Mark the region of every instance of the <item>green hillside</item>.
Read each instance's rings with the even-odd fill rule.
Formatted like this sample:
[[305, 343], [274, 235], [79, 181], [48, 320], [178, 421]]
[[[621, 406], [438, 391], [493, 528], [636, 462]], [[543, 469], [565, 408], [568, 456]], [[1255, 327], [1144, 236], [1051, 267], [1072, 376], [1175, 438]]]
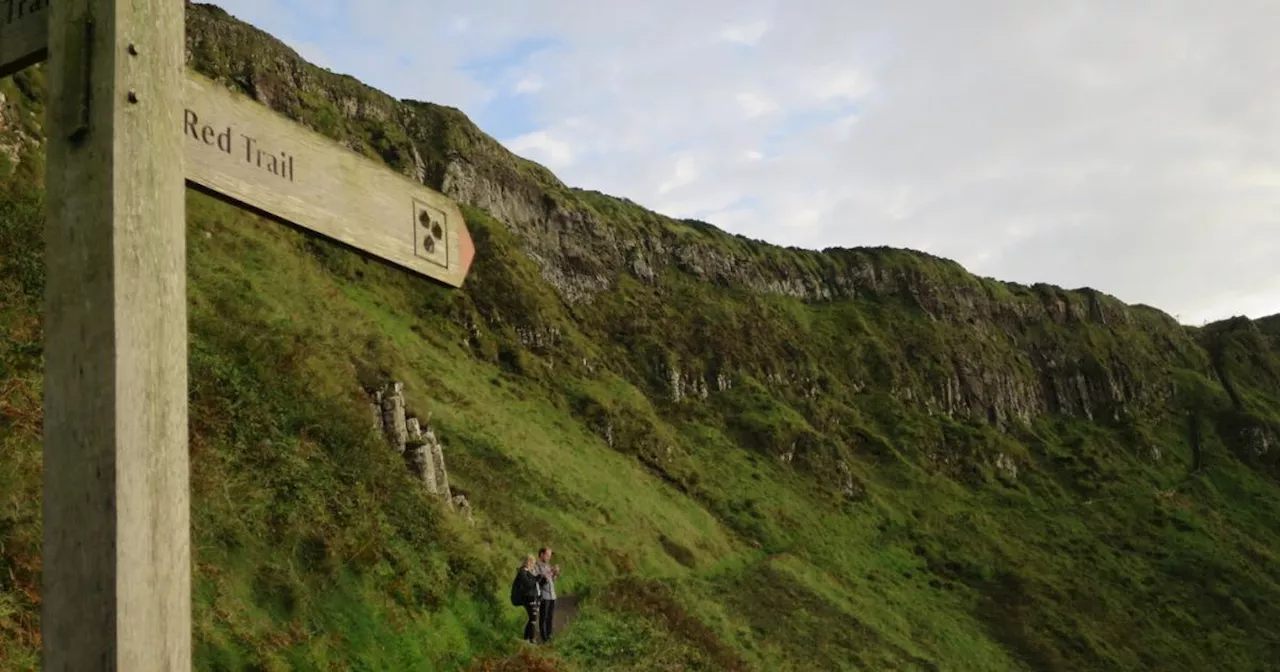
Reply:
[[[280, 43], [206, 5], [187, 5], [191, 67], [458, 199], [477, 243], [476, 264], [463, 290], [453, 290], [193, 192], [188, 201], [194, 654], [199, 670], [1271, 670], [1280, 662], [1280, 316], [1187, 328], [1152, 307], [1130, 306], [1095, 290], [1013, 285], [973, 276], [952, 262], [916, 252], [878, 248], [811, 251], [778, 248], [647, 211], [627, 201], [567, 187], [542, 167], [512, 156], [454, 109], [392, 98], [306, 63]], [[43, 72], [36, 67], [0, 84], [0, 669], [39, 669]], [[370, 425], [369, 392], [390, 381], [403, 381], [410, 410], [442, 439], [451, 483], [472, 505], [471, 521], [429, 496]], [[505, 599], [519, 557], [550, 543], [565, 571], [558, 592], [580, 597], [580, 614], [552, 645], [531, 648], [519, 641], [524, 613]]]

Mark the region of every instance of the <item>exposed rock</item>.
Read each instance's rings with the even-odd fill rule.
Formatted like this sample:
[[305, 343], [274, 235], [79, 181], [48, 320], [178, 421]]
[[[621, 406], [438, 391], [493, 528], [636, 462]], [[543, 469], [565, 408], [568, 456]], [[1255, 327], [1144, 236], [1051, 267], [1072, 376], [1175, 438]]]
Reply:
[[358, 101], [353, 98], [341, 98], [336, 104], [339, 110], [348, 118], [355, 118], [358, 116], [359, 108]]
[[849, 466], [844, 460], [837, 460], [836, 465], [839, 478], [841, 492], [846, 499], [851, 500], [861, 500], [865, 495], [865, 486], [853, 475]]
[[22, 148], [20, 144], [12, 144], [0, 142], [0, 155], [4, 156], [10, 166], [17, 166], [22, 158]]
[[561, 331], [555, 327], [517, 327], [516, 331], [519, 342], [526, 347], [533, 350], [546, 351], [559, 345], [561, 341]]
[[716, 382], [716, 390], [720, 392], [726, 391], [732, 388], [732, 380], [730, 376], [724, 373], [718, 373], [715, 378]]
[[1259, 426], [1251, 426], [1242, 430], [1241, 434], [1245, 449], [1255, 457], [1260, 457], [1266, 455], [1272, 446], [1273, 440], [1266, 428]]
[[[379, 151], [387, 162], [464, 204], [485, 210], [515, 234], [521, 249], [567, 305], [588, 303], [627, 275], [651, 284], [671, 270], [708, 285], [813, 302], [888, 297], [949, 328], [948, 338], [933, 355], [944, 365], [909, 380], [865, 381], [867, 386], [893, 386], [895, 397], [930, 412], [1001, 426], [1025, 423], [1048, 412], [1098, 420], [1162, 404], [1173, 391], [1168, 376], [1144, 376], [1141, 372], [1201, 364], [1179, 361], [1197, 346], [1173, 318], [1148, 308], [1129, 306], [1091, 289], [1068, 291], [1040, 285], [1027, 287], [978, 279], [951, 261], [921, 253], [871, 248], [812, 251], [772, 248], [725, 233], [700, 222], [670, 220], [618, 198], [608, 206], [619, 215], [604, 217], [591, 200], [568, 188], [543, 167], [517, 158], [454, 109], [403, 101], [310, 66], [276, 39], [228, 19], [220, 10], [190, 4], [187, 14], [189, 62], [220, 82], [246, 91], [277, 111], [296, 118], [307, 100], [326, 100], [348, 120], [397, 124], [409, 139], [379, 140]], [[1098, 359], [1071, 340], [1093, 326], [1110, 331], [1137, 327], [1143, 335], [1120, 338]], [[704, 363], [685, 361], [684, 370], [668, 371], [667, 397], [678, 400], [704, 395], [695, 373]], [[534, 329], [520, 332], [520, 341], [533, 348], [555, 347], [556, 333]], [[823, 393], [821, 385], [782, 379], [776, 373], [770, 385], [799, 386], [794, 393], [813, 399]], [[353, 149], [367, 151], [373, 137], [347, 138]], [[715, 390], [724, 391], [730, 383], [715, 377]]]
[[411, 156], [412, 162], [410, 176], [420, 183], [424, 183], [427, 178], [427, 170], [426, 165], [421, 155], [416, 146], [411, 148]]
[[1015, 461], [1009, 456], [1001, 452], [998, 456], [995, 464], [1000, 473], [1012, 481], [1016, 481], [1018, 474], [1018, 468]]
[[439, 497], [450, 509], [456, 505], [451, 492], [445, 465], [443, 446], [429, 425], [430, 416], [424, 422], [415, 417], [406, 417], [402, 382], [392, 382], [383, 389], [372, 392], [375, 428], [382, 433], [388, 445], [402, 455], [408, 468], [423, 484], [428, 493]]
[[444, 461], [443, 446], [429, 429], [423, 436], [429, 438], [427, 442], [431, 450], [431, 460], [434, 470], [435, 486], [432, 493], [441, 495], [446, 503], [452, 503], [452, 498], [447, 473]]
[[412, 473], [423, 482], [424, 486], [429, 494], [436, 495], [440, 494], [438, 488], [434, 462], [432, 458], [432, 446], [425, 441], [410, 448], [405, 454], [406, 464]]
[[[669, 365], [665, 373], [667, 381], [667, 396], [672, 402], [677, 403], [687, 399], [694, 398], [705, 400], [709, 397], [711, 389], [706, 375], [682, 372], [677, 365]], [[727, 385], [720, 390], [727, 389]]]
[[649, 261], [648, 257], [645, 253], [637, 251], [633, 251], [631, 255], [630, 266], [631, 273], [639, 279], [648, 284], [654, 283], [657, 279], [657, 275]]
[[0, 92], [0, 154], [7, 159], [8, 166], [16, 166], [22, 161], [24, 147], [32, 144], [26, 134], [22, 132], [19, 122], [18, 115], [22, 114], [22, 109], [16, 105], [10, 104], [6, 95]]
[[467, 520], [472, 522], [474, 521], [472, 511], [469, 503], [467, 499], [464, 495], [455, 495], [452, 499], [453, 508], [463, 517]]
[[382, 417], [384, 432], [392, 449], [399, 453], [404, 452], [408, 436], [405, 414], [405, 403], [403, 395], [403, 383], [395, 382], [382, 392]]

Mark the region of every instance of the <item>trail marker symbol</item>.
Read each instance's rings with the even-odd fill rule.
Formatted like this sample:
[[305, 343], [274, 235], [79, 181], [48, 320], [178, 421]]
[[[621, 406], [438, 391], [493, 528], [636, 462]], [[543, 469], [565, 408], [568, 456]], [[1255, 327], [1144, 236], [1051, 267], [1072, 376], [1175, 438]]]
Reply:
[[449, 252], [451, 248], [449, 241], [451, 237], [450, 218], [444, 211], [415, 200], [413, 204], [416, 223], [415, 228], [415, 251], [419, 257], [446, 268], [449, 266], [450, 258]]
[[[194, 72], [186, 71], [182, 89], [183, 108], [178, 116], [182, 123], [184, 176], [189, 186], [263, 215], [317, 233], [453, 287], [461, 287], [474, 257], [474, 245], [457, 204], [443, 195], [294, 122], [243, 95], [231, 91]], [[0, 76], [6, 76], [48, 58], [50, 0], [0, 0]], [[65, 108], [57, 122], [71, 135], [87, 133], [88, 95]], [[402, 225], [407, 207], [416, 219], [423, 208], [432, 211], [431, 241], [415, 226], [408, 237]], [[90, 58], [87, 39], [68, 41], [68, 60]], [[137, 41], [128, 43], [124, 50], [133, 60], [143, 56]], [[134, 106], [141, 102], [138, 92], [125, 92], [125, 100]], [[69, 83], [70, 90], [87, 89], [91, 84], [86, 80]], [[90, 22], [68, 28], [72, 30], [89, 30]], [[89, 72], [87, 67], [70, 71], [72, 75]]]
[[185, 5], [177, 0], [0, 0], [0, 78], [48, 60], [46, 264], [42, 633], [43, 669], [170, 671], [191, 668], [191, 590], [188, 444], [185, 195], [187, 185], [254, 211], [341, 242], [445, 284], [460, 288], [476, 252], [457, 205], [446, 197], [185, 69]]

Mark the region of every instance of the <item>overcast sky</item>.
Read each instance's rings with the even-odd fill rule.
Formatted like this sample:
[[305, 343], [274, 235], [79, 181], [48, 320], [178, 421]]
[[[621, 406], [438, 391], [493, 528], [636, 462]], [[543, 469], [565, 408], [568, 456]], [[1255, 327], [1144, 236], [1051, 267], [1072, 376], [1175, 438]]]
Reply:
[[780, 244], [806, 247], [888, 245], [923, 250], [956, 260], [975, 273], [1011, 281], [1094, 287], [1132, 303], [1152, 304], [1190, 324], [1240, 314], [1258, 318], [1280, 310], [1280, 0], [1089, 2], [1062, 0], [649, 0], [642, 2], [588, 0], [221, 0], [220, 7], [280, 38], [320, 66], [354, 76], [394, 96], [456, 106], [516, 153], [546, 165], [568, 184], [625, 197], [670, 216], [699, 218], [734, 232]]

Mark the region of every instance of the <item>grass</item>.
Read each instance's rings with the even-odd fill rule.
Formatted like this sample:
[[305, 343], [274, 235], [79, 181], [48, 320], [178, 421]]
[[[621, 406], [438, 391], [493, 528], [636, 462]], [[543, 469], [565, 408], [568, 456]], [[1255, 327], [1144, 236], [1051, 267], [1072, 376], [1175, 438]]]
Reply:
[[[1280, 641], [1280, 447], [1261, 454], [1255, 436], [1280, 436], [1280, 338], [1273, 319], [1185, 330], [1155, 311], [1126, 307], [1101, 294], [980, 281], [946, 260], [895, 250], [834, 250], [821, 254], [767, 247], [688, 222], [670, 222], [627, 202], [565, 188], [541, 168], [506, 158], [460, 116], [423, 103], [401, 106], [351, 81], [322, 80], [280, 104], [336, 138], [353, 138], [394, 166], [419, 149], [430, 174], [455, 149], [566, 206], [587, 208], [617, 235], [663, 236], [776, 277], [874, 268], [877, 290], [809, 302], [667, 267], [645, 280], [620, 271], [610, 289], [587, 303], [565, 303], [527, 251], [530, 235], [470, 206], [463, 207], [479, 253], [466, 287], [455, 291], [194, 193], [188, 199], [194, 634], [196, 669], [687, 670], [979, 670], [1276, 669]], [[39, 647], [42, 216], [39, 151], [29, 149], [0, 184], [0, 669], [37, 669]], [[429, 420], [444, 443], [451, 484], [474, 506], [468, 522], [427, 496], [369, 426], [366, 391], [389, 380], [403, 381], [411, 413]], [[532, 650], [518, 642], [524, 614], [505, 600], [518, 557], [549, 543], [566, 569], [558, 590], [582, 597], [580, 616], [551, 646]], [[235, 79], [243, 51], [273, 53], [242, 30], [199, 13], [209, 24], [194, 50], [208, 72]], [[0, 91], [23, 110], [40, 110], [41, 74], [0, 81]], [[396, 113], [349, 119], [341, 110], [351, 102]]]

